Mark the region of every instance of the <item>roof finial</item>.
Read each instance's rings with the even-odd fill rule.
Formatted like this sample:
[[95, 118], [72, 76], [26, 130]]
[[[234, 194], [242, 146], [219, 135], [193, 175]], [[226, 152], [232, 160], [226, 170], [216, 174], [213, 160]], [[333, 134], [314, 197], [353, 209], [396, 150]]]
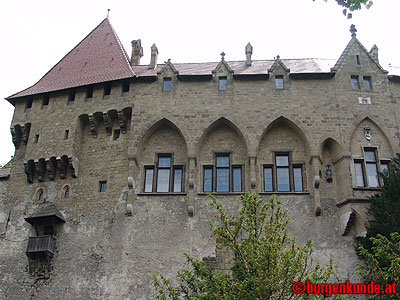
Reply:
[[280, 59], [280, 55], [276, 55], [278, 56], [275, 58], [279, 60]]
[[224, 58], [226, 54], [223, 52], [219, 55], [221, 55], [221, 60], [224, 60]]
[[350, 27], [351, 36], [354, 37], [356, 37], [356, 34], [357, 30], [354, 24], [353, 23]]
[[107, 9], [107, 19], [109, 17], [110, 9]]

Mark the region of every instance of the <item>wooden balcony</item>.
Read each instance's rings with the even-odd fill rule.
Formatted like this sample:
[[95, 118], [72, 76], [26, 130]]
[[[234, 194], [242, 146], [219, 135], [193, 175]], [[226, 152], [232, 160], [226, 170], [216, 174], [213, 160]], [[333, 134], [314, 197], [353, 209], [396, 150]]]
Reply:
[[26, 255], [31, 259], [35, 259], [43, 257], [49, 258], [53, 257], [54, 253], [55, 245], [55, 239], [53, 236], [49, 235], [42, 235], [44, 236], [33, 237], [29, 237], [28, 246], [27, 245]]

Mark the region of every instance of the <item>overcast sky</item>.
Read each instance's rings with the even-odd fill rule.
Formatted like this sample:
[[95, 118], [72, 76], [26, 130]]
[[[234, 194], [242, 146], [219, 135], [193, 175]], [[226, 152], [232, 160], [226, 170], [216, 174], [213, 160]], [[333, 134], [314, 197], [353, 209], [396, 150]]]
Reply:
[[[281, 58], [325, 58], [338, 59], [350, 39], [349, 27], [353, 22], [358, 29], [357, 37], [369, 51], [374, 43], [378, 46], [381, 65], [391, 73], [400, 74], [399, 36], [397, 32], [400, 7], [400, 0], [375, 0], [371, 9], [355, 12], [351, 21], [345, 18], [335, 0], [272, 0], [255, 1], [217, 0], [189, 1], [191, 0], [113, 1], [76, 1], [32, 0], [9, 1], [4, 0], [1, 5], [2, 13], [0, 24], [2, 41], [0, 49], [1, 80], [0, 89], [0, 97], [4, 98], [34, 84], [107, 16], [107, 9], [110, 8], [110, 20], [128, 54], [131, 54], [130, 40], [140, 38], [145, 51], [141, 63], [148, 64], [150, 60], [150, 48], [153, 43], [157, 45], [159, 52], [159, 64], [170, 58], [172, 62], [196, 62], [219, 61], [221, 51], [226, 52], [226, 60], [245, 60], [245, 46], [249, 41], [253, 46], [253, 59], [271, 59], [279, 54]], [[0, 164], [6, 163], [14, 153], [9, 127], [12, 119], [13, 107], [5, 100], [0, 100]]]

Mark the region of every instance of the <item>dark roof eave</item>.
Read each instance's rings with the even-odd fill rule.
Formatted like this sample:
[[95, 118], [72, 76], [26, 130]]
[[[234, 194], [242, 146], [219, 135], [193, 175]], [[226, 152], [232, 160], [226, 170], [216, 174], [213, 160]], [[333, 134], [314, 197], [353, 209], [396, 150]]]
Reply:
[[334, 72], [325, 73], [327, 72], [323, 73], [292, 73], [288, 76], [292, 79], [295, 80], [307, 80], [322, 79], [322, 80], [326, 79], [330, 79], [334, 77], [336, 73]]
[[213, 75], [211, 74], [189, 74], [185, 75], [177, 75], [178, 80], [183, 81], [211, 81], [213, 77]]
[[234, 74], [233, 77], [236, 80], [250, 81], [251, 80], [268, 80], [270, 76], [269, 74]]
[[400, 82], [400, 76], [398, 75], [388, 75], [388, 80], [391, 81], [396, 82]]

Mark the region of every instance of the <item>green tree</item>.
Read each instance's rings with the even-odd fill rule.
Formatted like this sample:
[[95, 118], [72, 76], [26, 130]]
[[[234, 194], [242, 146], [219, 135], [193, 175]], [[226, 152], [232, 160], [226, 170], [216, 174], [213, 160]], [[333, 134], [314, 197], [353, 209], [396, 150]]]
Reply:
[[[371, 0], [336, 0], [336, 1], [340, 6], [344, 7], [343, 12], [343, 13], [348, 19], [352, 18], [352, 12], [358, 10], [362, 9], [362, 7], [366, 7], [368, 9], [373, 5], [373, 1]], [[329, 0], [323, 0], [326, 2]]]
[[383, 180], [384, 184], [381, 189], [381, 193], [374, 195], [370, 197], [371, 204], [368, 212], [371, 218], [367, 227], [367, 234], [365, 238], [360, 238], [359, 241], [364, 248], [371, 250], [373, 244], [370, 238], [375, 237], [379, 234], [389, 238], [391, 233], [396, 232], [400, 232], [400, 153], [397, 153], [395, 158], [391, 161], [389, 171], [388, 173], [380, 173], [380, 176]]
[[[359, 265], [359, 270], [362, 277], [367, 280], [373, 279], [378, 282], [383, 283], [400, 282], [400, 153], [397, 153], [395, 158], [391, 162], [388, 173], [380, 173], [384, 183], [380, 193], [370, 197], [371, 204], [369, 209], [369, 213], [371, 219], [367, 227], [367, 234], [365, 238], [358, 238], [359, 246], [357, 250], [360, 257], [364, 259], [365, 265]], [[400, 299], [400, 295], [395, 298], [393, 295], [392, 299]], [[375, 299], [380, 299], [377, 295]], [[381, 299], [389, 299], [387, 297]]]
[[[363, 279], [368, 280], [374, 280], [374, 282], [387, 284], [400, 283], [400, 234], [396, 232], [390, 234], [390, 239], [384, 236], [379, 234], [375, 237], [370, 238], [372, 245], [371, 249], [369, 250], [361, 246], [358, 250], [359, 254], [365, 261], [365, 265], [359, 265], [358, 268], [359, 272]], [[400, 295], [396, 294], [389, 294], [381, 295], [377, 294], [371, 299], [400, 299]]]
[[213, 270], [203, 262], [184, 254], [190, 267], [177, 273], [177, 285], [173, 285], [170, 280], [161, 275], [154, 278], [155, 293], [151, 299], [163, 300], [170, 299], [174, 300], [185, 299], [219, 300], [242, 299], [250, 300], [255, 299], [322, 299], [324, 295], [317, 295], [295, 294], [291, 288], [292, 284], [299, 281], [304, 282], [308, 280], [314, 283], [322, 283], [327, 281], [334, 272], [331, 260], [328, 267], [322, 268], [319, 263], [314, 262], [312, 257], [313, 249], [311, 239], [305, 245], [297, 246], [295, 238], [288, 235], [287, 226], [289, 221], [286, 210], [282, 209], [281, 202], [272, 197], [268, 200], [261, 198], [256, 194], [248, 193], [240, 196], [241, 210], [231, 217], [224, 207], [210, 194], [211, 205], [217, 212], [218, 217], [210, 223], [211, 231], [218, 244], [225, 250], [233, 254], [233, 263], [232, 274], [229, 276], [220, 272]]

